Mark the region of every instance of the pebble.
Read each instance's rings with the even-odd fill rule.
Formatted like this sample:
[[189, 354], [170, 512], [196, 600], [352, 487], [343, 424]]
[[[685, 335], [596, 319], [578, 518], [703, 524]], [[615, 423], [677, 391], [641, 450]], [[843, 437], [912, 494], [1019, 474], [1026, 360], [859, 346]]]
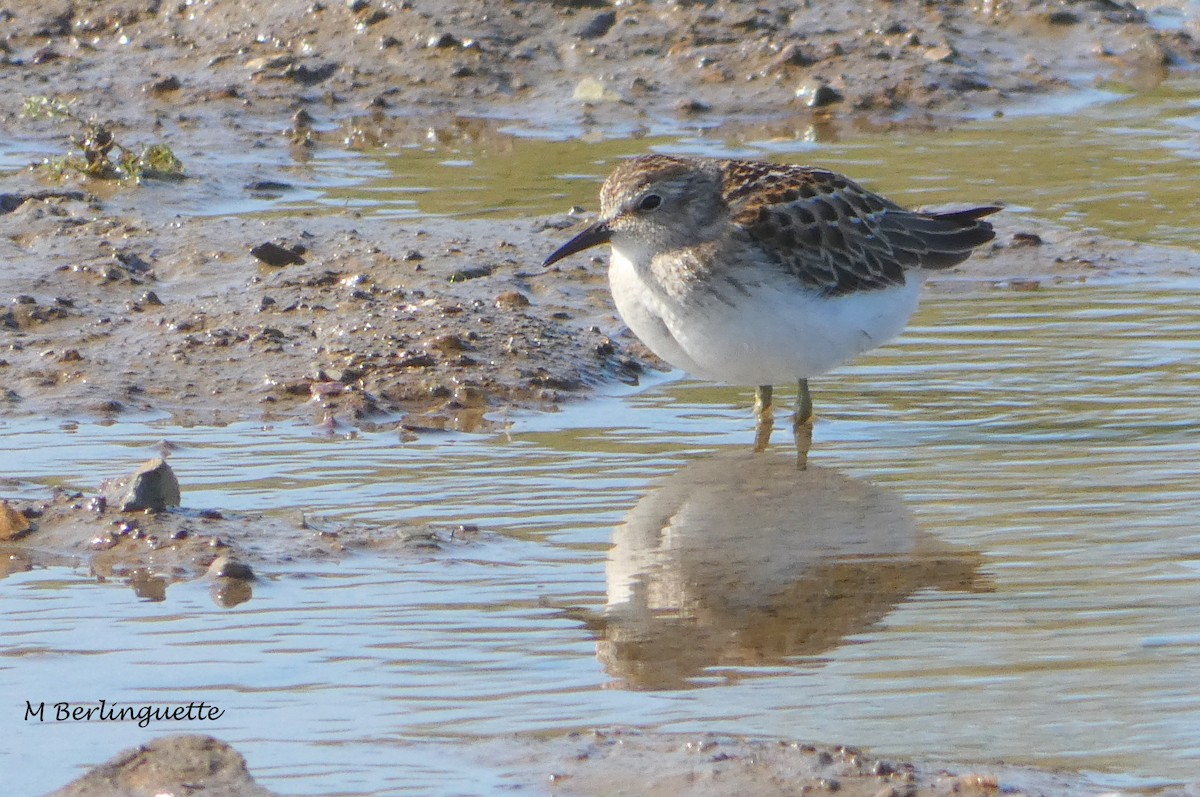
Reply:
[[269, 241], [258, 245], [250, 249], [250, 254], [260, 261], [270, 266], [281, 267], [288, 265], [301, 265], [306, 262], [301, 255], [306, 249], [302, 246], [296, 245], [288, 248]]
[[595, 39], [603, 37], [609, 32], [616, 22], [616, 13], [610, 10], [598, 13], [594, 16], [580, 29], [578, 34], [581, 39]]
[[153, 81], [145, 86], [143, 90], [148, 93], [153, 94], [163, 94], [179, 90], [182, 85], [178, 77], [172, 75], [168, 75]]
[[1045, 18], [1048, 23], [1052, 25], [1060, 25], [1062, 26], [1078, 24], [1081, 20], [1079, 16], [1073, 12], [1065, 10], [1058, 10], [1046, 14]]
[[805, 105], [811, 108], [825, 107], [844, 100], [843, 95], [826, 83], [815, 83], [802, 85], [796, 92], [796, 96], [804, 101]]
[[442, 33], [431, 35], [427, 41], [426, 47], [430, 48], [457, 48], [463, 45], [462, 40], [447, 31]]
[[209, 565], [208, 574], [216, 578], [227, 578], [245, 581], [251, 581], [257, 579], [250, 566], [228, 555], [220, 555]]
[[789, 43], [782, 48], [777, 59], [777, 63], [784, 65], [788, 65], [804, 67], [810, 66], [819, 61], [819, 56], [809, 47], [799, 45], [795, 43]]
[[953, 61], [957, 54], [955, 50], [948, 45], [941, 45], [932, 47], [925, 51], [923, 55], [926, 60], [933, 62], [940, 62], [947, 63]]
[[25, 515], [11, 506], [8, 501], [0, 501], [0, 540], [9, 540], [17, 538], [31, 530], [31, 525]]
[[442, 334], [432, 338], [426, 343], [426, 348], [444, 352], [455, 352], [464, 351], [470, 348], [469, 346], [460, 336], [452, 334]]
[[572, 96], [574, 100], [582, 102], [613, 102], [622, 100], [621, 95], [596, 78], [586, 77], [575, 86]]
[[680, 100], [674, 105], [677, 112], [690, 114], [707, 112], [711, 110], [711, 106], [703, 102], [693, 98], [685, 98]]
[[497, 308], [507, 310], [513, 310], [530, 306], [531, 302], [523, 293], [515, 290], [511, 290], [502, 293], [497, 296], [494, 303]]
[[491, 275], [496, 270], [494, 266], [483, 265], [485, 266], [473, 266], [457, 270], [450, 275], [448, 279], [452, 283], [461, 282], [484, 277]]

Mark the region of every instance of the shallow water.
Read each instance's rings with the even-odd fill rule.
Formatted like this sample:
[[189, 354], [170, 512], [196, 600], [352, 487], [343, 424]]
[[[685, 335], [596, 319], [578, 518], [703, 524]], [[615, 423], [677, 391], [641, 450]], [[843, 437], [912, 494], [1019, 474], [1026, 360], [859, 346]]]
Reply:
[[[749, 394], [682, 380], [592, 402], [555, 415], [512, 418], [509, 432], [491, 438], [458, 435], [401, 443], [393, 432], [329, 438], [299, 426], [174, 427], [161, 424], [81, 425], [66, 435], [36, 420], [4, 423], [4, 446], [27, 453], [26, 479], [87, 490], [92, 474], [125, 471], [169, 438], [188, 507], [320, 514], [329, 519], [479, 524], [482, 538], [424, 557], [355, 555], [340, 563], [269, 568], [252, 600], [234, 609], [217, 608], [204, 581], [172, 585], [164, 602], [143, 601], [120, 583], [100, 583], [83, 568], [39, 568], [7, 577], [4, 676], [18, 701], [210, 702], [227, 710], [221, 721], [194, 725], [237, 746], [269, 786], [290, 793], [450, 793], [489, 776], [457, 760], [442, 767], [404, 743], [621, 723], [665, 730], [710, 729], [860, 744], [884, 754], [1051, 765], [1092, 770], [1107, 785], [1192, 779], [1200, 730], [1200, 627], [1194, 611], [1200, 596], [1200, 440], [1193, 423], [1200, 354], [1200, 313], [1188, 297], [1199, 285], [1174, 283], [933, 295], [901, 342], [816, 384], [819, 422], [810, 473], [795, 473], [783, 430], [771, 456], [750, 457]], [[0, 721], [6, 736], [30, 740], [1, 753], [0, 769], [28, 773], [15, 794], [50, 788], [59, 761], [92, 763], [161, 731], [124, 724], [38, 725], [9, 710]]]
[[400, 218], [454, 214], [511, 216], [560, 212], [574, 204], [595, 211], [597, 185], [618, 158], [649, 151], [757, 158], [816, 164], [844, 172], [907, 206], [999, 201], [1013, 212], [1026, 212], [1076, 229], [1091, 228], [1117, 238], [1200, 248], [1200, 203], [1196, 202], [1195, 181], [1200, 169], [1200, 77], [1171, 80], [1151, 92], [1129, 95], [1116, 90], [1090, 92], [1091, 103], [1064, 115], [1034, 114], [978, 121], [951, 132], [904, 132], [839, 140], [826, 129], [783, 124], [684, 131], [676, 129], [639, 139], [543, 140], [534, 131], [511, 126], [480, 140], [448, 136], [444, 143], [423, 143], [348, 159], [344, 152], [313, 159], [314, 192], [281, 199], [277, 208], [345, 210]]
[[[405, 442], [387, 431], [334, 438], [299, 425], [174, 426], [161, 421], [99, 423], [0, 418], [0, 462], [21, 460], [22, 495], [52, 483], [86, 491], [157, 453], [162, 438], [179, 445], [172, 457], [189, 508], [318, 514], [332, 522], [478, 524], [483, 534], [430, 555], [353, 555], [341, 562], [266, 567], [249, 603], [221, 609], [203, 581], [172, 585], [159, 603], [79, 566], [40, 567], [6, 576], [1, 667], [11, 709], [0, 713], [0, 765], [10, 794], [41, 794], [124, 747], [169, 731], [209, 732], [238, 747], [264, 784], [285, 793], [492, 793], [504, 780], [448, 747], [431, 757], [428, 745], [484, 735], [622, 724], [662, 730], [718, 730], [864, 745], [881, 754], [1083, 768], [1109, 788], [1194, 780], [1200, 727], [1200, 532], [1200, 437], [1194, 425], [1200, 370], [1199, 282], [1159, 278], [1151, 282], [932, 293], [902, 340], [813, 384], [819, 418], [811, 472], [793, 470], [783, 429], [771, 456], [750, 458], [749, 392], [668, 379], [547, 415], [509, 415], [507, 432], [490, 437], [449, 434]], [[803, 159], [846, 170], [907, 203], [1002, 199], [1075, 228], [1200, 250], [1195, 178], [1200, 146], [1200, 82], [1183, 80], [1124, 102], [1093, 106], [1072, 116], [983, 121], [954, 133], [834, 142], [805, 134], [559, 142], [513, 136], [502, 153], [439, 144], [398, 154], [319, 156], [296, 194], [252, 201], [226, 194], [225, 212], [323, 207], [397, 215], [551, 212], [575, 203], [594, 208], [595, 180], [615, 157], [652, 148]], [[98, 701], [131, 705], [205, 700], [226, 710], [219, 722], [151, 726], [25, 722], [24, 701]]]

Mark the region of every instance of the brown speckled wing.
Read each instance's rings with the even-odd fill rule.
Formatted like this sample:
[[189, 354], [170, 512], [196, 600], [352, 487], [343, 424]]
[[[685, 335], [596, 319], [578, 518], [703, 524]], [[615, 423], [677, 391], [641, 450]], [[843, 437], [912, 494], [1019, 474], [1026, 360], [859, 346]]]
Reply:
[[946, 269], [965, 260], [974, 248], [994, 238], [991, 225], [979, 218], [999, 209], [989, 206], [948, 213], [925, 213], [907, 210], [870, 192], [842, 175], [814, 168], [741, 161], [725, 161], [721, 164], [724, 177], [724, 196], [734, 221], [747, 241], [758, 245], [764, 261], [774, 263], [813, 290], [832, 296], [904, 284], [906, 270], [914, 268]]

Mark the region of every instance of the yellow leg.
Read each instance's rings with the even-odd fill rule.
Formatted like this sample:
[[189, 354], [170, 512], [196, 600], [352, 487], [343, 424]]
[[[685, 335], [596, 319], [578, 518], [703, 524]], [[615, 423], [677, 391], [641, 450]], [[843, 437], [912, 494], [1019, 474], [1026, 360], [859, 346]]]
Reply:
[[758, 453], [765, 451], [769, 443], [771, 434], [773, 430], [773, 410], [772, 401], [773, 389], [771, 385], [761, 385], [756, 389], [754, 410], [756, 417], [755, 441], [754, 450]]
[[811, 396], [808, 386], [807, 379], [800, 379], [798, 383], [798, 392], [797, 409], [793, 419], [793, 434], [797, 450], [797, 469], [804, 470], [807, 466], [807, 457], [812, 445], [813, 423], [814, 419]]
[[798, 424], [803, 423], [807, 423], [811, 424], [813, 419], [813, 405], [807, 379], [798, 379], [798, 389], [797, 408], [795, 422]]
[[773, 389], [772, 385], [761, 385], [756, 388], [754, 410], [756, 415], [760, 416], [771, 409], [772, 405]]

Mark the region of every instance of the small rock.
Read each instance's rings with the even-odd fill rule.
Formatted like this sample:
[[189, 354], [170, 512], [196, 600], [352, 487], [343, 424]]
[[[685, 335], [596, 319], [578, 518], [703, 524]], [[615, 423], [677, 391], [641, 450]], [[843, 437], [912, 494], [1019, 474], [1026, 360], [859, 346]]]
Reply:
[[163, 302], [153, 290], [147, 290], [142, 296], [141, 301], [147, 305], [162, 306]]
[[368, 28], [391, 17], [387, 12], [381, 9], [374, 9], [369, 13], [362, 16], [358, 24], [363, 28]]
[[292, 125], [297, 130], [305, 130], [310, 128], [316, 121], [314, 117], [306, 110], [302, 108], [294, 113], [292, 119]]
[[179, 90], [182, 84], [178, 78], [172, 74], [153, 81], [144, 87], [145, 92], [153, 94], [163, 94]]
[[573, 91], [573, 99], [582, 102], [613, 102], [622, 100], [621, 95], [596, 78], [586, 77], [579, 82]]
[[1052, 25], [1062, 25], [1062, 26], [1078, 24], [1081, 20], [1079, 16], [1073, 12], [1065, 10], [1058, 10], [1046, 14], [1045, 18], [1048, 23]]
[[0, 540], [10, 540], [21, 536], [31, 530], [31, 525], [23, 513], [15, 509], [6, 501], [0, 501]]
[[487, 405], [487, 399], [486, 394], [483, 389], [475, 385], [460, 385], [454, 390], [451, 404], [459, 408], [479, 408]]
[[473, 266], [457, 270], [450, 275], [449, 280], [452, 283], [461, 282], [484, 277], [491, 275], [495, 271], [495, 266], [485, 265], [480, 266]]
[[420, 353], [405, 353], [400, 356], [395, 363], [396, 367], [409, 368], [419, 368], [432, 367], [438, 363], [433, 356], [427, 353], [422, 352]]
[[1039, 235], [1029, 232], [1017, 232], [1013, 234], [1010, 246], [1014, 248], [1039, 246], [1043, 245], [1044, 241]]
[[48, 45], [35, 52], [31, 58], [31, 62], [36, 65], [53, 62], [61, 58], [61, 54]]
[[155, 458], [145, 463], [126, 480], [120, 480], [116, 486], [129, 485], [114, 501], [120, 512], [128, 512], [149, 510], [154, 511], [163, 511], [170, 507], [176, 507], [180, 505], [181, 496], [179, 483], [172, 469], [162, 458]]
[[610, 10], [598, 13], [580, 29], [578, 36], [583, 39], [596, 39], [605, 36], [614, 25], [616, 21], [616, 13]]
[[347, 386], [341, 382], [330, 380], [314, 382], [309, 385], [309, 391], [313, 398], [318, 399], [340, 395], [347, 391]]
[[280, 181], [263, 179], [265, 180], [254, 180], [245, 184], [243, 188], [252, 193], [258, 195], [275, 195], [292, 189], [293, 185], [289, 183]]
[[953, 61], [957, 54], [955, 50], [948, 45], [941, 45], [928, 48], [923, 54], [925, 59], [932, 62], [940, 62], [947, 63]]
[[523, 293], [515, 290], [511, 290], [502, 293], [495, 298], [495, 305], [498, 309], [513, 310], [525, 307], [530, 306], [531, 302]]
[[288, 248], [268, 241], [251, 248], [250, 253], [257, 259], [265, 264], [277, 267], [282, 267], [288, 265], [300, 265], [306, 262], [301, 255], [306, 251], [304, 247], [297, 245]]
[[806, 106], [813, 108], [825, 107], [844, 100], [843, 95], [826, 83], [816, 83], [814, 84], [806, 84], [796, 91], [796, 96], [804, 101]]
[[446, 352], [455, 352], [464, 351], [470, 348], [469, 346], [460, 336], [452, 334], [443, 334], [434, 337], [427, 342], [426, 347], [437, 351]]
[[429, 48], [455, 48], [462, 47], [463, 43], [461, 39], [448, 32], [444, 32], [430, 36], [426, 46]]
[[103, 399], [88, 405], [88, 410], [95, 413], [109, 415], [124, 412], [125, 407], [119, 400], [113, 399]]
[[340, 65], [335, 62], [325, 62], [310, 66], [306, 64], [296, 65], [287, 68], [282, 72], [282, 77], [304, 85], [315, 85], [326, 80], [338, 71]]
[[836, 58], [845, 55], [846, 50], [839, 42], [835, 41], [826, 45], [822, 50], [819, 56], [822, 60]]
[[795, 43], [789, 43], [782, 48], [777, 59], [777, 64], [805, 67], [811, 66], [819, 60], [818, 56], [810, 47], [799, 45]]
[[693, 98], [682, 98], [674, 105], [677, 112], [688, 114], [702, 113], [710, 111], [712, 107], [703, 102]]
[[251, 59], [244, 65], [253, 72], [258, 72], [272, 70], [282, 69], [294, 63], [294, 57], [290, 55], [284, 55], [264, 56]]
[[250, 566], [228, 555], [220, 555], [213, 561], [208, 570], [209, 575], [216, 578], [227, 578], [245, 581], [251, 581], [257, 579]]

